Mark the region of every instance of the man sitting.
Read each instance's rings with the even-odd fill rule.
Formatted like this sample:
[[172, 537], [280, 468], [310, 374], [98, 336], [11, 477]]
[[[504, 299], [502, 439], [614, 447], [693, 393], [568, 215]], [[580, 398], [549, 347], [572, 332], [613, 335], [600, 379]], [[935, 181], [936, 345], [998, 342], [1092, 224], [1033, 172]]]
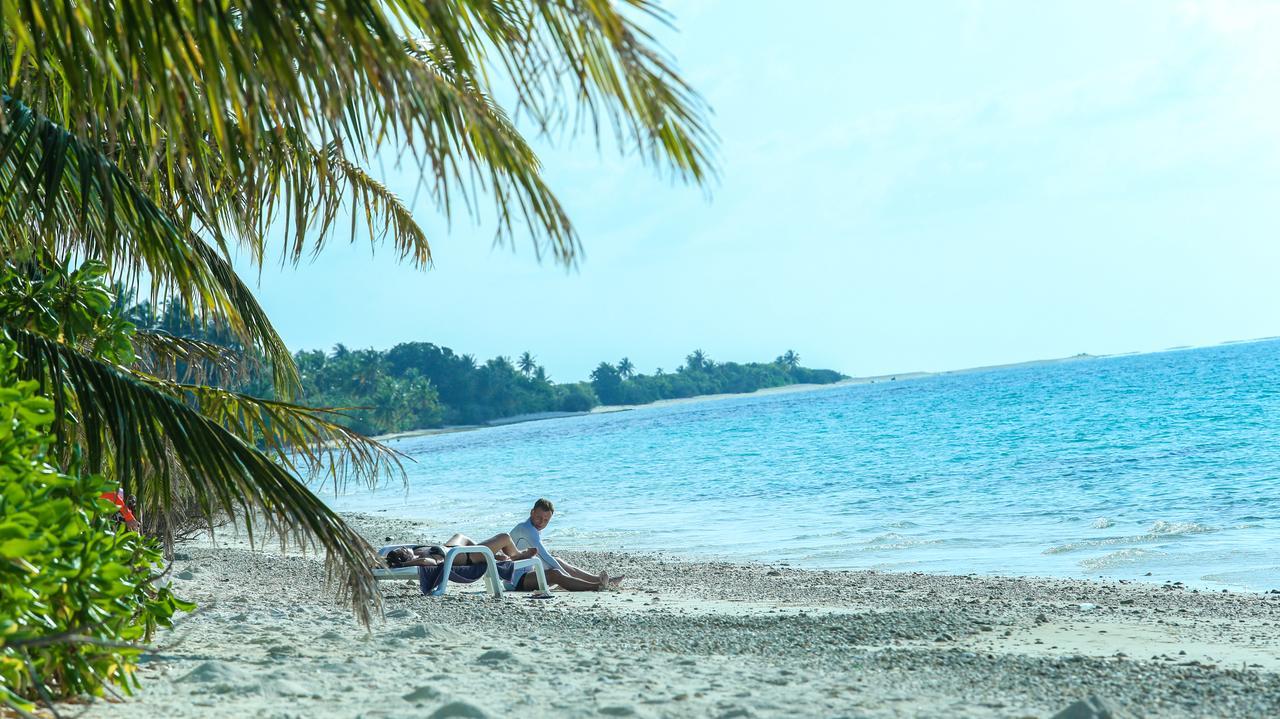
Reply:
[[[543, 564], [547, 581], [569, 591], [596, 591], [619, 584], [623, 577], [610, 578], [604, 570], [598, 575], [593, 575], [551, 555], [541, 543], [541, 530], [547, 526], [554, 513], [554, 506], [548, 499], [540, 498], [534, 504], [528, 519], [514, 527], [509, 534], [516, 548], [527, 550], [536, 550], [538, 557]], [[517, 585], [522, 591], [536, 588], [536, 577], [526, 574]]]

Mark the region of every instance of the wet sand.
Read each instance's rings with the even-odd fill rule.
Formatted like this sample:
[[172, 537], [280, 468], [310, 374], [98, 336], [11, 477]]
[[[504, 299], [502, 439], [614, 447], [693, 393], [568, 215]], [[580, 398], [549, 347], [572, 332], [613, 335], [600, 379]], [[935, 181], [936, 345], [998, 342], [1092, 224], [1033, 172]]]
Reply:
[[[582, 566], [628, 575], [620, 592], [556, 595], [542, 602], [514, 592], [497, 601], [479, 592], [480, 584], [453, 587], [445, 598], [424, 597], [409, 582], [383, 582], [385, 619], [366, 632], [322, 590], [323, 572], [318, 558], [250, 549], [241, 538], [220, 534], [217, 547], [206, 540], [183, 545], [173, 570], [177, 590], [202, 608], [159, 636], [140, 671], [143, 692], [122, 702], [91, 706], [88, 715], [137, 719], [168, 717], [420, 717], [581, 716], [698, 717], [1049, 717], [1077, 700], [1096, 695], [1124, 716], [1262, 717], [1280, 715], [1280, 593], [1209, 593], [1173, 585], [1052, 579], [811, 571], [759, 564], [696, 563], [658, 555], [564, 553]], [[386, 536], [410, 539], [444, 532], [409, 521], [351, 514], [351, 522], [376, 543]]]

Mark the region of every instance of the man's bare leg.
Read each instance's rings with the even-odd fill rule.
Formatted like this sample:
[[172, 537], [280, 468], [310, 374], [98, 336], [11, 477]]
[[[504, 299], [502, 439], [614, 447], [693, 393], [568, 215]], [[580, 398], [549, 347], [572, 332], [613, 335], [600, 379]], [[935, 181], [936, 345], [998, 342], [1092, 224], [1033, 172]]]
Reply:
[[556, 562], [570, 575], [581, 580], [595, 582], [604, 585], [616, 586], [621, 582], [624, 577], [620, 576], [612, 577], [604, 570], [598, 574], [591, 574], [561, 559], [556, 558]]
[[601, 581], [601, 575], [595, 574], [591, 574], [579, 568], [560, 558], [555, 558], [555, 560], [568, 575], [581, 580], [599, 582]]
[[[550, 584], [555, 584], [568, 591], [574, 592], [583, 591], [600, 591], [604, 587], [600, 582], [579, 579], [568, 575], [558, 570], [545, 570], [546, 581]], [[533, 578], [536, 583], [536, 578], [526, 574], [526, 578]]]

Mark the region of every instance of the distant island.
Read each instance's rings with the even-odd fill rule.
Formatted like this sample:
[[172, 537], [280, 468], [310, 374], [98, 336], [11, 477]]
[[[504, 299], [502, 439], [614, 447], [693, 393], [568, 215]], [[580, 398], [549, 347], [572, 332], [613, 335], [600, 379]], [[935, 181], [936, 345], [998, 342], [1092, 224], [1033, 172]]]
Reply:
[[480, 363], [474, 356], [426, 342], [401, 343], [386, 351], [349, 349], [340, 343], [330, 352], [314, 350], [296, 352], [295, 359], [302, 381], [301, 404], [345, 408], [341, 422], [368, 436], [458, 425], [476, 425], [528, 414], [589, 411], [600, 405], [640, 405], [662, 400], [717, 394], [747, 393], [762, 389], [798, 384], [831, 384], [847, 378], [836, 370], [803, 368], [798, 354], [790, 349], [771, 362], [715, 362], [701, 350], [693, 350], [680, 366], [669, 372], [659, 368], [652, 374], [638, 374], [632, 362], [625, 357], [615, 363], [601, 362], [586, 381], [555, 384], [530, 351], [515, 359], [499, 356]]
[[[763, 389], [800, 384], [832, 384], [848, 378], [835, 370], [804, 368], [796, 351], [788, 350], [770, 362], [715, 362], [702, 350], [693, 350], [673, 372], [658, 368], [652, 375], [640, 374], [626, 356], [615, 363], [601, 362], [586, 381], [555, 383], [529, 350], [514, 359], [502, 355], [485, 361], [429, 342], [406, 342], [387, 350], [351, 349], [339, 342], [331, 351], [305, 350], [293, 354], [301, 383], [301, 393], [290, 401], [307, 406], [339, 409], [338, 422], [368, 437], [453, 426], [483, 425], [531, 415], [587, 412], [601, 405], [636, 405], [708, 395], [748, 393]], [[240, 345], [225, 323], [201, 323], [188, 306], [179, 302], [157, 307], [145, 301], [128, 307], [127, 315], [132, 325], [175, 338], [210, 343], [246, 359], [239, 372], [227, 373], [203, 354], [176, 360], [175, 371], [182, 377], [197, 377], [221, 387], [260, 398], [277, 399], [269, 362]], [[130, 305], [123, 296], [116, 301], [123, 307]]]

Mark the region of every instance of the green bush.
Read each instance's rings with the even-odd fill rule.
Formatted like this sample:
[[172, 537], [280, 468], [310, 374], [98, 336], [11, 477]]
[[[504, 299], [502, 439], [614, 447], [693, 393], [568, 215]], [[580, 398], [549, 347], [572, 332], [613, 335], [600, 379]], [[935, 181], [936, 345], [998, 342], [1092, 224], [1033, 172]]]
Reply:
[[137, 685], [133, 673], [142, 647], [157, 626], [169, 626], [174, 612], [195, 608], [156, 585], [152, 570], [162, 559], [156, 542], [112, 525], [116, 507], [99, 496], [115, 488], [100, 476], [61, 472], [46, 461], [53, 403], [37, 394], [36, 382], [17, 382], [12, 344], [0, 339], [0, 705], [31, 712], [34, 701], [86, 695], [100, 697], [107, 682], [128, 692]]
[[576, 384], [562, 385], [558, 386], [558, 410], [568, 412], [582, 412], [589, 411], [600, 403], [587, 383], [574, 383]]

